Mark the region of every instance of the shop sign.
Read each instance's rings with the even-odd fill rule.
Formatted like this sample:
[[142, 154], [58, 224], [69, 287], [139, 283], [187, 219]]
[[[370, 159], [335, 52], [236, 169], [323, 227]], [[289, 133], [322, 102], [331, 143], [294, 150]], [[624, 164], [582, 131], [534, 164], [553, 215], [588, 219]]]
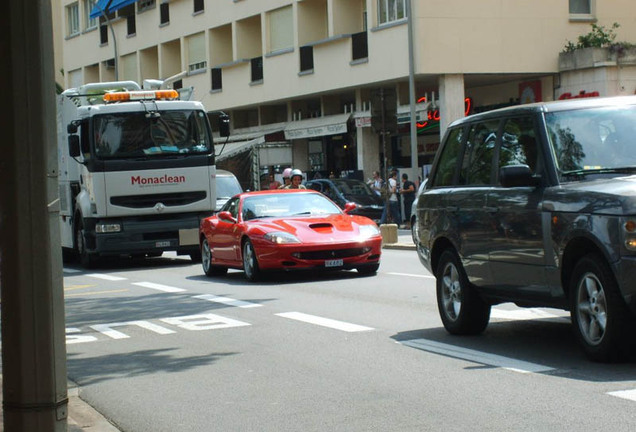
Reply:
[[578, 95], [572, 95], [572, 94], [568, 92], [564, 93], [557, 99], [562, 100], [581, 98], [599, 97], [600, 95], [601, 94], [597, 91], [593, 91], [588, 93], [587, 94], [585, 90], [581, 90]]
[[371, 118], [370, 116], [368, 117], [361, 117], [355, 118], [355, 126], [358, 127], [371, 127]]
[[325, 136], [330, 135], [343, 134], [347, 133], [347, 123], [341, 123], [339, 124], [335, 124], [320, 126], [304, 128], [305, 129], [289, 130], [285, 130], [285, 135], [287, 139], [296, 139], [313, 137], [318, 136]]
[[[430, 129], [431, 128], [439, 125], [440, 117], [440, 113], [438, 109], [433, 110], [427, 110], [427, 120], [423, 122], [418, 122], [417, 125], [418, 130]], [[465, 101], [465, 116], [469, 115], [471, 111], [472, 107], [472, 99], [466, 96]], [[418, 103], [426, 102], [427, 100], [426, 96], [419, 98]]]

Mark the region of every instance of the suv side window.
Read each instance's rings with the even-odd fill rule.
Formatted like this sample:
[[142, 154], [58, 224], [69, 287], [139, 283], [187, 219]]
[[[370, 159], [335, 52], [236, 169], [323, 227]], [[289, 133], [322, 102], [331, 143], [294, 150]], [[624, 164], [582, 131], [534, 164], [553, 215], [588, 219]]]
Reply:
[[499, 120], [490, 120], [472, 125], [467, 140], [461, 166], [459, 184], [470, 185], [487, 185], [491, 183], [491, 178], [493, 157], [496, 143], [499, 124]]
[[461, 146], [464, 134], [462, 128], [457, 128], [449, 131], [448, 138], [438, 161], [435, 176], [431, 185], [438, 187], [442, 186], [452, 186], [457, 165], [461, 149]]
[[529, 166], [534, 175], [541, 169], [540, 164], [540, 158], [533, 120], [531, 117], [508, 118], [505, 122], [502, 135], [501, 146], [499, 153], [499, 167], [524, 164]]

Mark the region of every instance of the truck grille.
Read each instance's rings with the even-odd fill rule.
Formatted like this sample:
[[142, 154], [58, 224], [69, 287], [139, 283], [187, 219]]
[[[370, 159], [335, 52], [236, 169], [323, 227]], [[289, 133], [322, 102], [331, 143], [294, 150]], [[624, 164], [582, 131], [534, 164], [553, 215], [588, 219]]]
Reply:
[[118, 196], [110, 198], [110, 203], [117, 206], [131, 208], [153, 208], [157, 203], [161, 203], [167, 207], [173, 207], [187, 205], [206, 199], [207, 195], [205, 191], [197, 191], [193, 192], [173, 193], [146, 195]]

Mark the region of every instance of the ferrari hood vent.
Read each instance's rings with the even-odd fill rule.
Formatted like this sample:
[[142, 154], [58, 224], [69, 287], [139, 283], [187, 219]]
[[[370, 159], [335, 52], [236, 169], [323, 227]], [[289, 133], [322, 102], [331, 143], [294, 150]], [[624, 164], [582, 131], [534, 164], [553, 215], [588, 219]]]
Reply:
[[313, 223], [315, 224], [310, 224], [309, 227], [310, 228], [317, 231], [326, 230], [330, 230], [334, 227], [333, 226], [331, 223]]

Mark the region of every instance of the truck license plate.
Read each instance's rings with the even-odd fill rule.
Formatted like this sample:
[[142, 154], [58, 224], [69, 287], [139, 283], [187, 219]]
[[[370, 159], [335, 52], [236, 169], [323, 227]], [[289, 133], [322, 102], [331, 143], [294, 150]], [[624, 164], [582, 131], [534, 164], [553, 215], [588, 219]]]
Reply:
[[343, 266], [343, 259], [335, 259], [333, 260], [326, 260], [325, 263], [325, 267], [339, 267]]
[[170, 245], [170, 241], [157, 241], [155, 246], [159, 248], [160, 247], [169, 247]]

